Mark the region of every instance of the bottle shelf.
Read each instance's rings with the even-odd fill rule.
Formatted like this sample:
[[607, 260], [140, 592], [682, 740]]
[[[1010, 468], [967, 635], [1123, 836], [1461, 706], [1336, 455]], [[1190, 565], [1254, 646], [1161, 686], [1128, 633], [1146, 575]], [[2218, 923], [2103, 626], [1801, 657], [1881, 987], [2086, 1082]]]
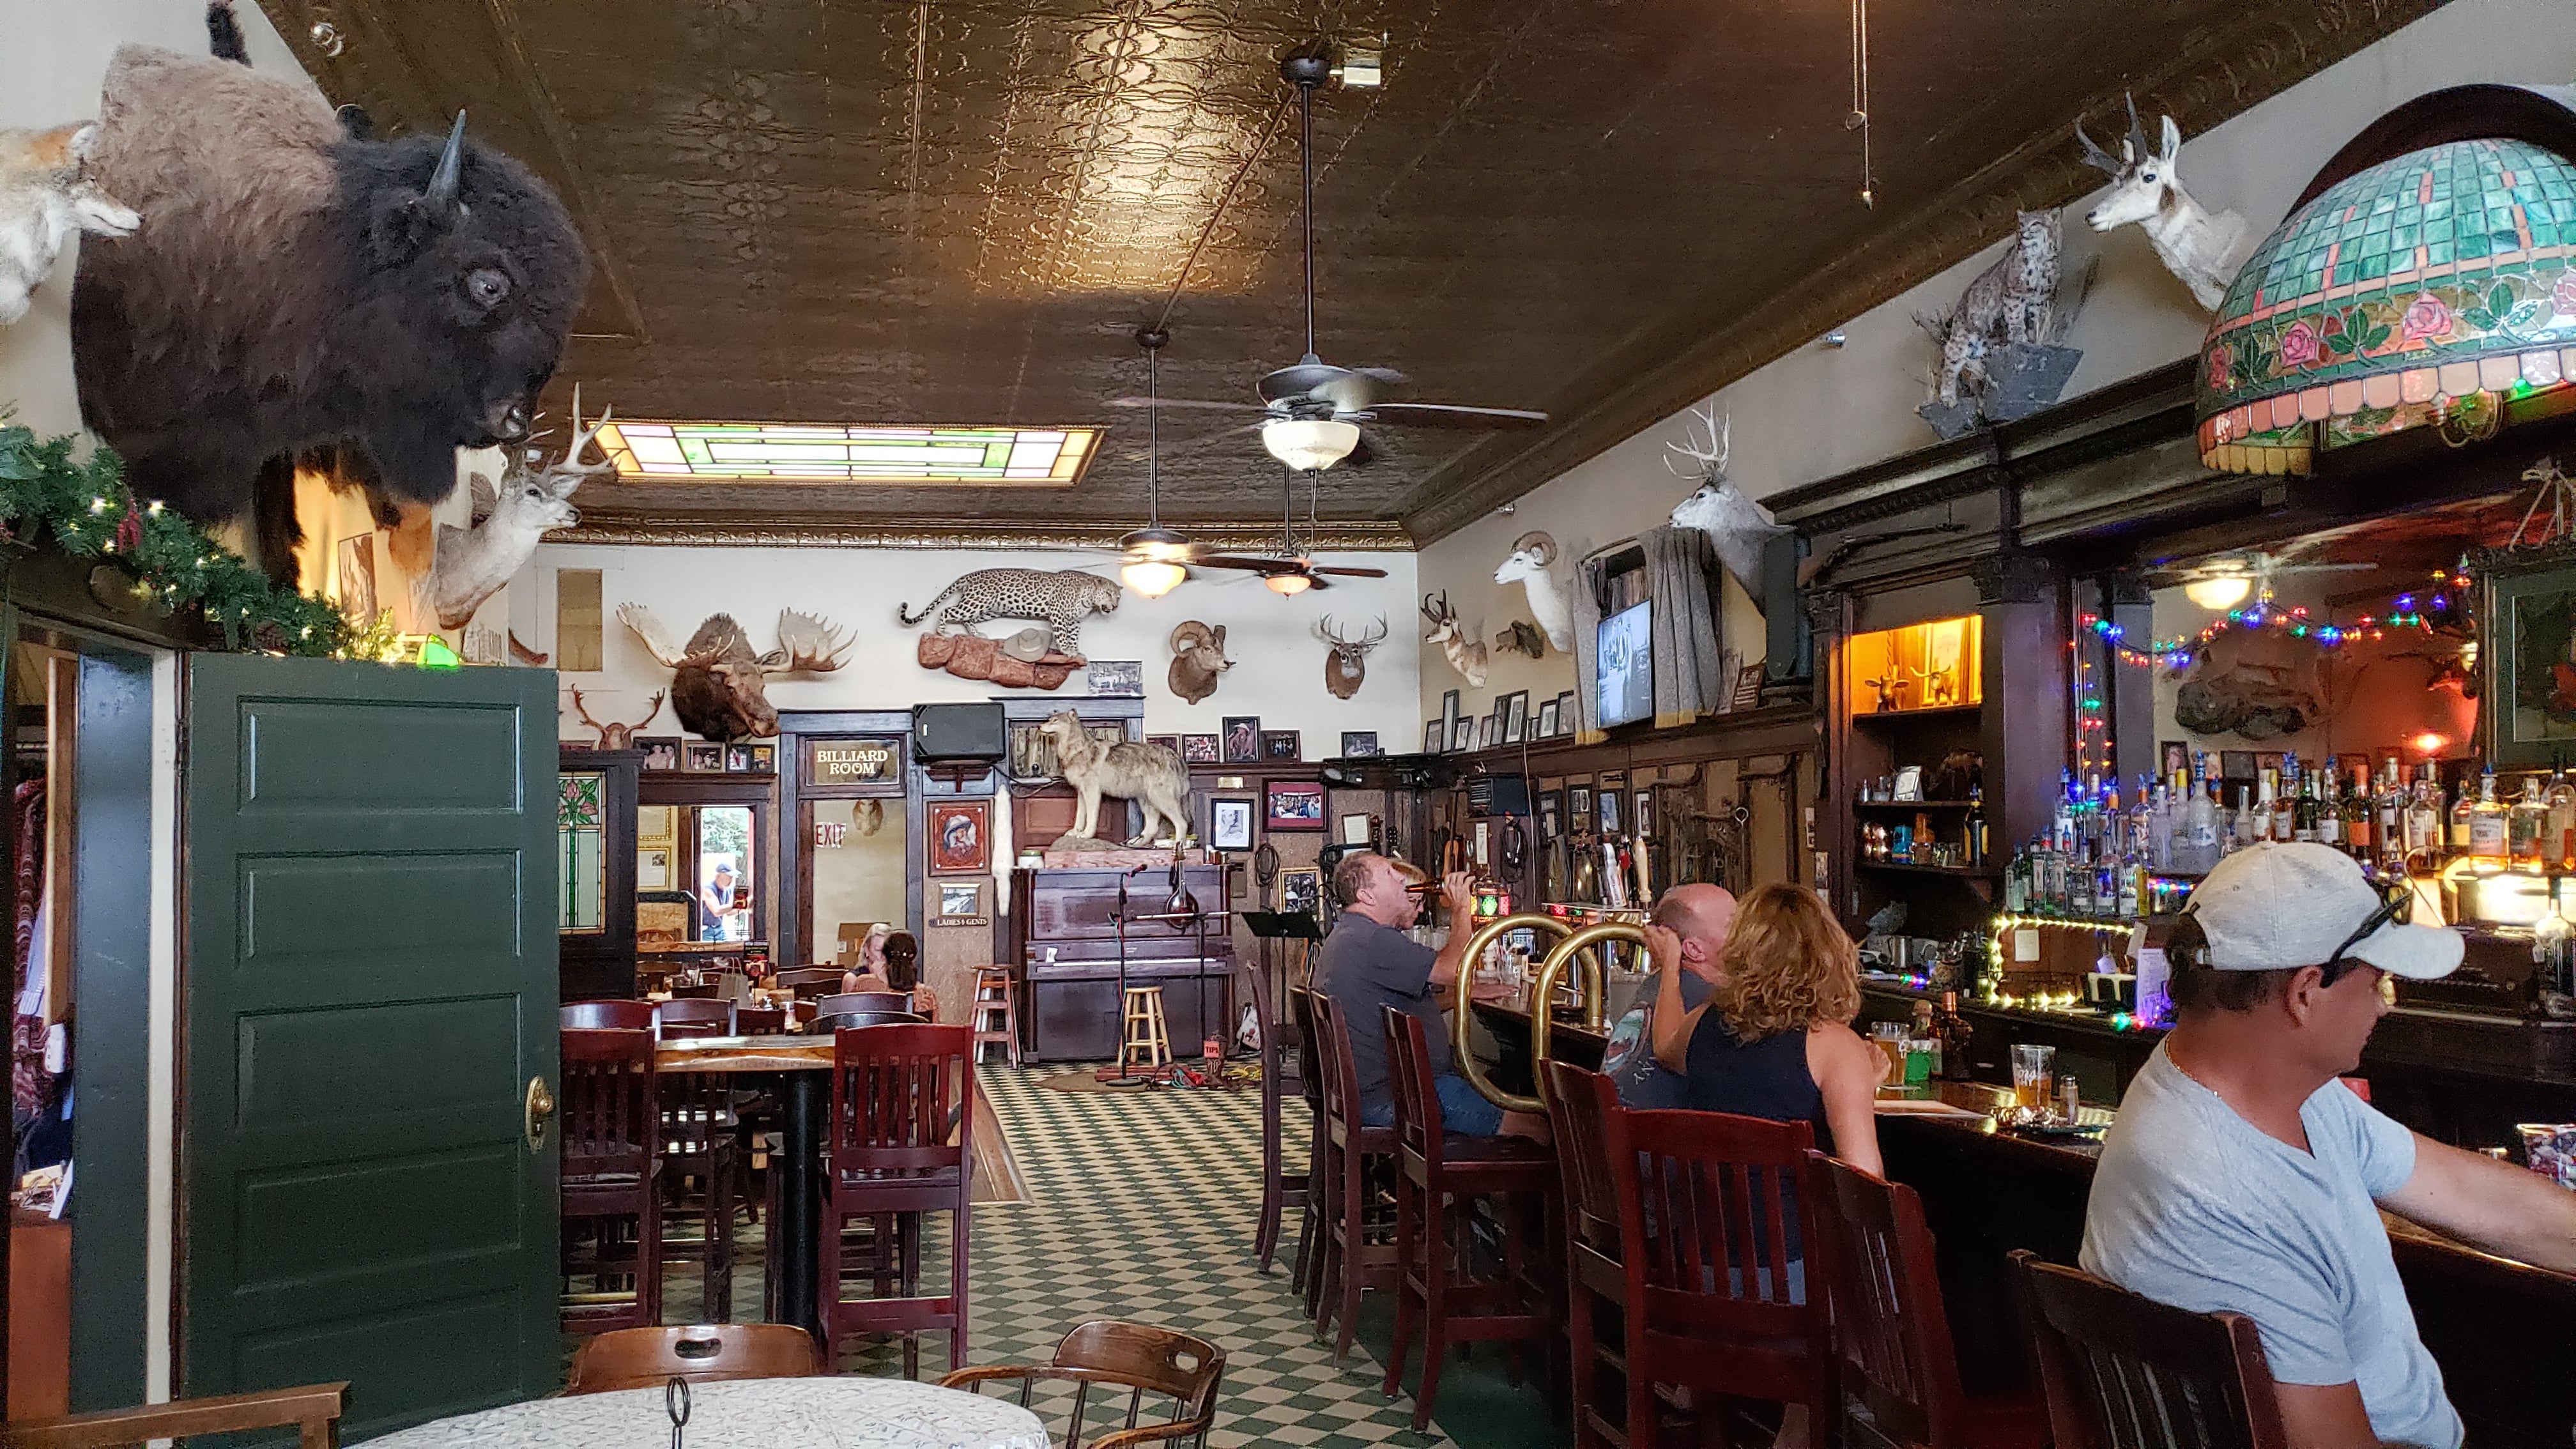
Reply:
[[1952, 719], [1980, 714], [1985, 706], [1981, 703], [1881, 711], [1855, 712], [1849, 717], [1854, 725], [1889, 723], [1913, 720], [1940, 719]]
[[1982, 808], [1982, 802], [1961, 800], [1927, 800], [1923, 801], [1855, 801], [1854, 808], [1862, 810], [1919, 811], [1946, 810], [1972, 810]]
[[1919, 865], [1906, 862], [1869, 860], [1865, 859], [1854, 862], [1857, 868], [1870, 871], [1982, 880], [2000, 879], [2001, 868], [1992, 866], [1951, 866]]

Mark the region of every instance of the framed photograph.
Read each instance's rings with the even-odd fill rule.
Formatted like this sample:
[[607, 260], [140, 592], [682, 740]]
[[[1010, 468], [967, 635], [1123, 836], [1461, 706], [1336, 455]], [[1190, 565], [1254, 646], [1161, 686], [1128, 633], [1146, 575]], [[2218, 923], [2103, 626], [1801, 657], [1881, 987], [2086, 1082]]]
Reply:
[[1498, 703], [1497, 712], [1502, 718], [1500, 744], [1520, 744], [1527, 738], [1529, 694], [1525, 689], [1506, 696]]
[[1367, 846], [1373, 843], [1375, 817], [1365, 812], [1343, 813], [1339, 818], [1339, 843], [1348, 846]]
[[689, 740], [682, 743], [682, 769], [689, 773], [724, 773], [727, 747], [721, 742]]
[[1728, 705], [1729, 712], [1759, 708], [1765, 668], [1761, 662], [1743, 665], [1738, 671]]
[[752, 769], [751, 746], [747, 743], [733, 743], [725, 746], [724, 769], [727, 773], [749, 773]]
[[1546, 844], [1562, 837], [1563, 799], [1561, 791], [1546, 791], [1541, 793], [1539, 801], [1538, 822], [1539, 840]]
[[979, 800], [934, 800], [928, 804], [930, 844], [929, 869], [934, 873], [987, 872], [990, 868], [989, 829], [989, 801]]
[[1451, 689], [1444, 692], [1441, 718], [1446, 729], [1454, 731], [1454, 724], [1461, 716], [1461, 701], [1460, 690]]
[[1552, 739], [1557, 735], [1560, 716], [1557, 702], [1551, 699], [1540, 704], [1535, 738]]
[[1615, 789], [1603, 789], [1597, 798], [1599, 829], [1602, 834], [1620, 834], [1620, 803], [1623, 792]]
[[1182, 736], [1175, 734], [1150, 734], [1145, 737], [1145, 743], [1170, 749], [1177, 755], [1182, 755], [1186, 761], [1187, 756], [1183, 755]]
[[1437, 718], [1426, 721], [1422, 747], [1423, 752], [1427, 754], [1441, 753], [1446, 744], [1446, 727], [1443, 721]]
[[681, 741], [679, 736], [639, 736], [634, 739], [634, 746], [643, 753], [641, 768], [648, 771], [678, 771], [681, 767]]
[[1185, 764], [1216, 764], [1222, 762], [1219, 736], [1214, 734], [1186, 734], [1179, 737], [1181, 756]]
[[965, 926], [990, 924], [985, 904], [989, 880], [977, 879], [934, 882], [936, 911], [931, 924], [936, 926]]
[[2497, 769], [2548, 765], [2576, 742], [2576, 640], [2576, 549], [2562, 545], [2523, 553], [2495, 550], [2472, 555], [2471, 566], [2480, 593], [2476, 617], [2482, 638], [2477, 667], [2483, 677], [2477, 728], [2480, 750]]
[[1448, 752], [1464, 752], [1473, 746], [1476, 721], [1465, 716], [1451, 721]]
[[1143, 663], [1139, 660], [1091, 661], [1086, 667], [1089, 692], [1096, 697], [1121, 698], [1141, 698], [1143, 694]]
[[1633, 823], [1636, 834], [1642, 837], [1651, 836], [1654, 830], [1652, 796], [1651, 789], [1643, 789], [1633, 792]]
[[1578, 834], [1590, 830], [1592, 806], [1592, 791], [1589, 786], [1571, 786], [1568, 792], [1568, 818], [1570, 829]]
[[1273, 831], [1321, 831], [1327, 828], [1324, 786], [1318, 781], [1296, 781], [1270, 780], [1264, 786], [1265, 827]]
[[1341, 735], [1340, 757], [1345, 758], [1375, 758], [1381, 755], [1377, 731], [1343, 731]]
[[1489, 713], [1478, 720], [1477, 748], [1489, 748], [1497, 743], [1498, 727], [1498, 717], [1496, 713]]
[[776, 773], [777, 747], [774, 743], [754, 743], [750, 746], [751, 754], [751, 768], [754, 773], [768, 773], [772, 774]]
[[2254, 752], [2242, 750], [2222, 750], [2220, 754], [2220, 778], [2231, 780], [2253, 781], [2256, 777], [2256, 758]]
[[1213, 798], [1210, 803], [1210, 845], [1217, 850], [1251, 850], [1254, 844], [1254, 801], [1246, 798]]
[[1316, 914], [1322, 905], [1322, 881], [1320, 869], [1311, 867], [1283, 869], [1278, 876], [1281, 912]]
[[1223, 717], [1221, 727], [1222, 762], [1230, 764], [1256, 764], [1262, 759], [1260, 722], [1257, 716]]
[[1574, 691], [1569, 690], [1560, 693], [1557, 698], [1560, 733], [1566, 736], [1573, 736], [1579, 729], [1580, 719]]
[[2187, 773], [2190, 768], [2190, 751], [2188, 745], [2181, 741], [2168, 740], [2159, 742], [2159, 755], [2162, 773], [2169, 779], [2176, 773]]
[[1264, 731], [1260, 733], [1261, 758], [1266, 761], [1296, 762], [1302, 760], [1301, 734], [1296, 731]]

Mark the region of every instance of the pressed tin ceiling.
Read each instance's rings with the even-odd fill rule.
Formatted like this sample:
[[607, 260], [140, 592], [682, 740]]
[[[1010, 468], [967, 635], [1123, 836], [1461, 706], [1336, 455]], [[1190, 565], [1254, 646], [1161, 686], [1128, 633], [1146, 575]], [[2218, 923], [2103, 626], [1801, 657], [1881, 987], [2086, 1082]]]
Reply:
[[[1350, 543], [1438, 537], [2000, 236], [2013, 206], [2060, 202], [2091, 187], [2067, 128], [2128, 88], [2196, 133], [2434, 8], [2439, 0], [2003, 0], [1953, 6], [1878, 0], [1872, 15], [1877, 207], [1858, 204], [1858, 142], [1850, 132], [1846, 0], [1335, 0], [1294, 6], [1231, 0], [672, 0], [259, 0], [333, 100], [364, 104], [384, 129], [429, 127], [461, 105], [477, 134], [521, 157], [559, 189], [593, 248], [599, 274], [549, 408], [561, 417], [573, 382], [626, 418], [902, 427], [949, 421], [1106, 431], [1086, 473], [1070, 488], [819, 481], [618, 480], [584, 490], [585, 532], [624, 537], [755, 536], [783, 527], [860, 538], [871, 528], [1100, 536], [1143, 519], [1145, 419], [1104, 402], [1145, 391], [1135, 332], [1182, 285], [1161, 370], [1164, 396], [1250, 401], [1257, 379], [1301, 353], [1295, 140], [1276, 57], [1321, 35], [1385, 38], [1385, 86], [1317, 97], [1319, 350], [1329, 362], [1402, 369], [1415, 399], [1549, 410], [1546, 429], [1497, 435], [1373, 426], [1374, 466], [1326, 473], [1318, 511]], [[1233, 414], [1166, 417], [1161, 513], [1180, 526], [1276, 518], [1281, 474]]]

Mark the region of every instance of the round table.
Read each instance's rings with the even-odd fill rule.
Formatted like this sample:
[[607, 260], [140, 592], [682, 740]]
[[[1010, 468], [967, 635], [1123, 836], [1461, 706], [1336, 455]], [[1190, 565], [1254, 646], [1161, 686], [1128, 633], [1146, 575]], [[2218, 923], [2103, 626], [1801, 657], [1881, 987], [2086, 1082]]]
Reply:
[[[1049, 1439], [1036, 1415], [1012, 1402], [905, 1380], [854, 1375], [693, 1383], [684, 1449], [1048, 1449]], [[670, 1442], [663, 1386], [523, 1402], [424, 1424], [369, 1441], [373, 1449], [645, 1449]]]

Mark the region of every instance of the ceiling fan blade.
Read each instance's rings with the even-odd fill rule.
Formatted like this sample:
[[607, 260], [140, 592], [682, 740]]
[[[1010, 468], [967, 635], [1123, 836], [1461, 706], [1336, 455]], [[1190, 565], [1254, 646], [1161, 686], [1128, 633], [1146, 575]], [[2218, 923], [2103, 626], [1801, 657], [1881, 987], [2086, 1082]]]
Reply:
[[1132, 396], [1109, 399], [1106, 406], [1130, 409], [1158, 408], [1165, 410], [1188, 409], [1261, 412], [1269, 410], [1261, 404], [1211, 400], [1164, 398], [1158, 400]]
[[1317, 575], [1330, 574], [1340, 576], [1366, 578], [1383, 578], [1388, 576], [1387, 571], [1381, 569], [1328, 566], [1314, 566], [1308, 571]]
[[1247, 570], [1266, 574], [1293, 571], [1295, 567], [1294, 561], [1285, 559], [1221, 555], [1202, 555], [1189, 560], [1193, 565], [1213, 568]]
[[1379, 421], [1401, 425], [1496, 429], [1542, 426], [1548, 421], [1548, 414], [1541, 411], [1425, 403], [1378, 403], [1369, 408]]

